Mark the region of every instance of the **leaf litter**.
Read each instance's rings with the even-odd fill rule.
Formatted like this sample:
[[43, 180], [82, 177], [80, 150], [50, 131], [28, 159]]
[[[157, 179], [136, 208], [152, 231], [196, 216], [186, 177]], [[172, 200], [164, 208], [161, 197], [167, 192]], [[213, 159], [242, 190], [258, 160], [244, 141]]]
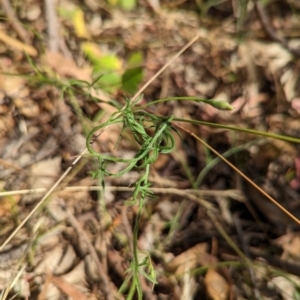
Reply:
[[[244, 28], [247, 33], [245, 40], [237, 41], [236, 9], [229, 1], [205, 7], [197, 2], [172, 4], [165, 1], [153, 1], [122, 10], [122, 4], [100, 5], [88, 0], [75, 4], [63, 0], [56, 6], [47, 2], [46, 10], [37, 2], [25, 1], [22, 8], [12, 1], [11, 7], [15, 13], [11, 28], [6, 19], [1, 20], [1, 43], [0, 168], [0, 185], [3, 192], [49, 187], [71, 163], [81, 150], [80, 144], [88, 132], [81, 120], [89, 118], [88, 127], [105, 122], [112, 111], [105, 103], [112, 100], [124, 103], [123, 93], [133, 92], [163, 66], [166, 60], [198, 33], [201, 38], [177, 59], [162, 76], [155, 80], [144, 92], [142, 103], [162, 97], [195, 96], [206, 99], [224, 100], [234, 108], [233, 112], [219, 111], [208, 105], [174, 101], [155, 106], [156, 113], [247, 127], [299, 137], [299, 58], [289, 50], [296, 41], [294, 32], [300, 25], [295, 16], [300, 13], [296, 2], [279, 1], [267, 4], [264, 8], [271, 18], [269, 26], [290, 40], [288, 46], [269, 32], [256, 14], [253, 5], [248, 5]], [[204, 178], [199, 190], [219, 191], [233, 189], [244, 193], [244, 201], [226, 197], [196, 195], [206, 206], [191, 201], [192, 197], [175, 192], [148, 201], [139, 226], [139, 248], [150, 253], [158, 284], [151, 291], [151, 284], [145, 280], [143, 287], [145, 299], [248, 299], [259, 294], [262, 299], [278, 298], [291, 299], [296, 295], [298, 282], [292, 275], [300, 276], [298, 260], [298, 229], [263, 197], [242, 181], [222, 163], [218, 163]], [[40, 212], [29, 221], [25, 228], [0, 254], [0, 269], [4, 271], [3, 290], [19, 269], [23, 272], [13, 290], [19, 298], [60, 299], [65, 295], [77, 299], [103, 299], [115, 295], [126, 276], [132, 230], [136, 207], [126, 207], [125, 201], [130, 198], [130, 191], [96, 192], [64, 192], [64, 186], [91, 187], [101, 184], [89, 177], [88, 172], [94, 169], [93, 160], [85, 159], [71, 174]], [[299, 212], [299, 147], [286, 142], [264, 140], [235, 153], [230, 158], [253, 179], [292, 212]], [[192, 188], [199, 173], [215, 159], [213, 154], [199, 146], [183, 132], [183, 140], [176, 139], [177, 155], [161, 156], [151, 173], [155, 187], [167, 189], [171, 186], [181, 190]], [[1, 239], [2, 243], [13, 229], [31, 210], [39, 195], [29, 191], [27, 195], [1, 196]], [[250, 141], [253, 137], [212, 128], [187, 125], [191, 131], [198, 133], [221, 153]], [[127, 158], [136, 150], [133, 139], [125, 133], [116, 150], [119, 128], [105, 130], [94, 146], [102, 152]], [[206, 212], [212, 206], [217, 218], [233, 241], [253, 263], [253, 274], [216, 228]], [[107, 179], [107, 186], [129, 186], [139, 174], [133, 171], [123, 178]], [[276, 262], [290, 262], [298, 267], [291, 269], [280, 266], [280, 276]], [[69, 217], [58, 207], [52, 204], [56, 200], [65, 204]], [[26, 22], [23, 35], [16, 30], [19, 20]], [[130, 65], [130, 56], [141, 55], [137, 65]], [[94, 248], [102, 273], [95, 268]], [[128, 74], [134, 78], [130, 84], [124, 80]], [[131, 73], [135, 67], [144, 73]], [[195, 9], [206, 11], [201, 17]], [[95, 80], [95, 87], [85, 85]], [[95, 50], [85, 50], [88, 44]], [[53, 231], [54, 239], [46, 234]], [[232, 222], [236, 215], [240, 222]], [[119, 165], [111, 165], [117, 171]], [[5, 9], [4, 16], [10, 17]]]

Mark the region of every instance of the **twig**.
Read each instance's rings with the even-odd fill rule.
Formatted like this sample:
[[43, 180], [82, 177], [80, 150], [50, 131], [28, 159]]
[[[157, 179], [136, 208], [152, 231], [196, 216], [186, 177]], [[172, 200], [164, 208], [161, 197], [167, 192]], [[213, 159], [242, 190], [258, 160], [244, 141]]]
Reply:
[[[151, 187], [148, 189], [155, 193], [162, 194], [173, 194], [177, 195], [182, 196], [190, 194], [190, 195], [203, 197], [208, 196], [206, 197], [213, 196], [219, 196], [230, 197], [240, 202], [244, 202], [244, 198], [239, 190], [234, 189], [221, 191], [219, 190], [204, 190], [188, 189], [164, 188], [159, 188]], [[38, 189], [32, 189], [12, 191], [0, 192], [0, 197], [9, 196], [22, 195], [47, 192], [47, 188], [40, 188]], [[66, 187], [58, 191], [61, 192], [66, 191], [66, 192], [89, 191], [101, 191], [104, 189], [99, 186], [74, 186], [70, 187]], [[109, 191], [124, 192], [131, 192], [135, 189], [133, 187], [121, 186], [106, 186], [105, 189]]]
[[1, 0], [2, 6], [4, 11], [7, 16], [8, 19], [10, 20], [13, 27], [23, 42], [27, 44], [30, 44], [30, 39], [27, 33], [24, 29], [17, 17], [16, 18], [15, 13], [11, 5], [11, 1], [5, 0]]
[[[238, 235], [242, 246], [242, 248], [246, 256], [250, 259], [250, 256], [249, 249], [247, 248], [245, 243], [243, 230], [238, 216], [237, 214], [234, 214], [233, 218], [235, 226], [237, 230]], [[257, 288], [255, 274], [253, 269], [249, 263], [248, 269], [249, 269], [250, 276], [254, 290], [254, 294], [256, 299], [261, 299], [261, 296], [259, 291]]]
[[281, 44], [289, 51], [293, 54], [299, 56], [300, 56], [300, 51], [296, 49], [290, 47], [285, 39], [279, 36], [270, 24], [270, 22], [261, 2], [261, 1], [256, 0], [255, 2], [255, 6], [256, 10], [261, 22], [263, 27], [267, 34], [271, 39], [280, 43]]
[[58, 22], [56, 12], [56, 7], [57, 0], [45, 0], [45, 8], [47, 24], [48, 37], [49, 45], [49, 50], [52, 52], [57, 53], [59, 49], [60, 41], [59, 43], [60, 40], [58, 32]]
[[32, 46], [28, 44], [26, 44], [16, 39], [11, 37], [4, 33], [5, 32], [0, 31], [0, 40], [7, 44], [8, 45], [14, 48], [25, 52], [29, 55], [31, 56], [35, 56], [38, 54], [36, 49]]

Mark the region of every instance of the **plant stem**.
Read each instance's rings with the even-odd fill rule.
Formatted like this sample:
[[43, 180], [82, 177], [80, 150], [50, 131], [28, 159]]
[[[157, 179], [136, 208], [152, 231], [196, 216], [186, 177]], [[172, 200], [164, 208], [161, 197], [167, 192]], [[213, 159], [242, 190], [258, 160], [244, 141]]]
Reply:
[[[142, 299], [142, 290], [139, 278], [139, 268], [140, 266], [138, 256], [138, 233], [140, 221], [144, 205], [145, 199], [145, 193], [144, 189], [141, 193], [141, 196], [138, 205], [138, 211], [136, 217], [133, 234], [133, 266], [134, 270], [133, 279], [135, 285], [137, 289], [139, 299]], [[141, 179], [141, 181], [146, 188], [148, 186], [150, 165], [148, 164], [147, 164], [145, 170], [145, 172]]]

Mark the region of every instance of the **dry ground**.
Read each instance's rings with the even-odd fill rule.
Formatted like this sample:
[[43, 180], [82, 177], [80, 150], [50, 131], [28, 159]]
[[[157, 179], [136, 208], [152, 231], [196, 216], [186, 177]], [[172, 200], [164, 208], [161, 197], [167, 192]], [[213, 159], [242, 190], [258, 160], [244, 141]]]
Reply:
[[[0, 289], [20, 299], [126, 299], [116, 293], [126, 278], [132, 255], [132, 234], [137, 208], [126, 204], [132, 193], [132, 184], [142, 175], [135, 169], [119, 178], [105, 178], [106, 190], [101, 193], [101, 183], [88, 173], [97, 168], [97, 162], [87, 153], [73, 166], [72, 164], [84, 149], [86, 135], [95, 126], [107, 120], [114, 110], [102, 101], [116, 101], [124, 105], [124, 94], [130, 96], [190, 40], [199, 34], [199, 39], [179, 57], [144, 91], [142, 103], [173, 96], [193, 96], [226, 101], [234, 107], [233, 112], [221, 111], [204, 104], [174, 101], [158, 104], [151, 107], [157, 114], [218, 123], [282, 134], [300, 138], [300, 6], [298, 0], [258, 1], [141, 1], [131, 9], [123, 9], [112, 1], [70, 1], [2, 0], [0, 10], [0, 183]], [[169, 155], [161, 155], [151, 168], [150, 177], [157, 198], [147, 200], [139, 226], [138, 248], [142, 254], [149, 253], [158, 283], [153, 285], [141, 276], [144, 299], [299, 299], [300, 275], [299, 250], [300, 244], [299, 226], [249, 184], [245, 182], [226, 164], [186, 133], [182, 132], [182, 139], [176, 136], [176, 150]], [[244, 172], [292, 213], [299, 218], [300, 160], [298, 144], [208, 126], [190, 125], [186, 123], [185, 127], [202, 138]], [[96, 150], [122, 157], [133, 157], [137, 149], [130, 135], [125, 134], [115, 150], [119, 130], [113, 127], [106, 130], [93, 144]], [[35, 208], [44, 195], [70, 166], [71, 171], [29, 219], [16, 233], [11, 240], [7, 240], [14, 230]], [[92, 83], [99, 75], [103, 75], [94, 87], [88, 88], [86, 82]], [[120, 171], [120, 164], [111, 164], [111, 170]], [[136, 78], [133, 82], [125, 80], [130, 74]]]

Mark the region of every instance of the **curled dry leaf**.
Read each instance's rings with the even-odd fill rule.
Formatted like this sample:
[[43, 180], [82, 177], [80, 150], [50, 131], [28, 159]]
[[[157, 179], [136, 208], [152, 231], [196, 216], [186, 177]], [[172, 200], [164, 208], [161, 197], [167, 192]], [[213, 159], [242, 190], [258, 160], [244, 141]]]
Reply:
[[297, 292], [296, 287], [297, 284], [299, 287], [300, 282], [298, 277], [292, 276], [285, 277], [281, 276], [277, 276], [277, 277], [272, 278], [269, 284], [269, 285], [273, 284], [278, 291], [279, 291], [281, 295], [283, 300], [290, 300], [299, 299], [296, 295]]
[[80, 290], [85, 292], [87, 290], [86, 286], [87, 286], [86, 278], [85, 267], [84, 261], [81, 261], [77, 266], [68, 273], [60, 277], [64, 280], [70, 283], [75, 284], [79, 287], [80, 287]]
[[51, 272], [51, 273], [55, 271], [58, 265], [59, 265], [64, 253], [64, 248], [62, 244], [58, 244], [56, 247], [49, 251], [45, 254], [44, 258], [38, 266], [36, 267], [34, 272], [38, 275], [48, 273], [46, 272]]
[[230, 287], [228, 283], [226, 281], [218, 272], [213, 269], [208, 269], [207, 273], [206, 273], [204, 281], [205, 283], [208, 295], [214, 300], [225, 300], [227, 299], [229, 295]]
[[74, 264], [76, 260], [76, 254], [73, 247], [70, 245], [68, 245], [66, 251], [65, 249], [64, 254], [59, 264], [56, 269], [56, 274], [61, 274], [65, 272], [71, 268]]
[[87, 298], [82, 292], [73, 285], [58, 277], [51, 277], [50, 281], [57, 287], [72, 299], [75, 300], [86, 300]]
[[[85, 293], [87, 292], [86, 285], [86, 277], [84, 267], [84, 263], [82, 260], [73, 270], [63, 276], [57, 277], [52, 281], [52, 277], [51, 272], [41, 289], [38, 299], [45, 300], [45, 299], [58, 300], [63, 298], [60, 291], [70, 296], [71, 299], [86, 299]], [[79, 295], [82, 298], [78, 298]], [[72, 297], [75, 296], [75, 298]]]

